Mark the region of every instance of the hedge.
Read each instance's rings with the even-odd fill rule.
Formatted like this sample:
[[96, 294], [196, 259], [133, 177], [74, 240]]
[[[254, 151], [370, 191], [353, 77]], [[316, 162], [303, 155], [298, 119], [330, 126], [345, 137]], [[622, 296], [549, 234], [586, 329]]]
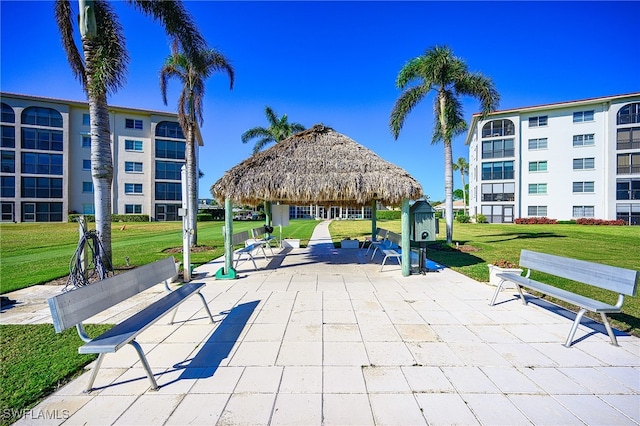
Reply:
[[[110, 216], [112, 222], [149, 222], [149, 215], [143, 214], [114, 214]], [[85, 214], [69, 214], [68, 221], [71, 222], [76, 222], [78, 217], [84, 216], [86, 222], [95, 222], [95, 215]]]
[[401, 214], [402, 212], [398, 210], [379, 210], [381, 211], [376, 211], [376, 219], [385, 220], [394, 220], [401, 219]]

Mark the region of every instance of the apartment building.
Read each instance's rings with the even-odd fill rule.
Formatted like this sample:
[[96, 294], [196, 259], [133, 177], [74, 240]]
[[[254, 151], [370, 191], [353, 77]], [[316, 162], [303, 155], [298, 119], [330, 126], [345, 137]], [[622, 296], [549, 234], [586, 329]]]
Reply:
[[512, 223], [516, 218], [545, 217], [561, 220], [584, 218], [621, 219], [632, 225], [640, 225], [640, 92], [624, 95], [612, 96], [520, 108], [494, 112], [482, 119], [479, 114], [474, 114], [466, 142], [469, 146], [469, 202], [471, 215], [483, 214], [490, 223]]
[[[66, 222], [70, 213], [94, 214], [93, 187], [91, 174], [90, 126], [88, 103], [1, 92], [1, 147], [0, 187], [1, 220], [8, 222]], [[178, 220], [178, 209], [181, 205], [181, 168], [185, 161], [185, 139], [176, 114], [130, 108], [109, 106], [114, 172], [112, 194], [113, 214], [148, 214], [153, 221]], [[202, 146], [202, 138], [197, 134], [198, 143]]]

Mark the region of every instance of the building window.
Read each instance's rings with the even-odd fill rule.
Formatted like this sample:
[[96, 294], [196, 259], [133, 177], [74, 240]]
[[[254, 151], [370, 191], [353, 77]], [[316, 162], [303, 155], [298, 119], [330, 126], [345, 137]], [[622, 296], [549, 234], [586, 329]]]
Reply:
[[156, 161], [155, 166], [156, 166], [155, 175], [155, 179], [168, 180], [181, 180], [181, 168], [183, 163], [164, 161]]
[[164, 158], [184, 160], [185, 158], [185, 151], [186, 143], [179, 141], [174, 141], [157, 139], [155, 144], [156, 146], [156, 158]]
[[589, 110], [591, 111], [584, 111], [574, 112], [573, 115], [573, 121], [574, 123], [595, 121], [594, 120], [594, 110]]
[[595, 216], [595, 211], [594, 206], [573, 206], [573, 210], [572, 217], [577, 218], [591, 218]]
[[482, 180], [514, 179], [514, 161], [505, 161], [503, 162], [494, 162], [482, 163]]
[[1, 122], [6, 123], [15, 123], [15, 114], [13, 108], [7, 104], [3, 103], [1, 103]]
[[573, 182], [573, 192], [576, 193], [594, 193], [594, 182], [592, 181], [586, 181], [584, 182]]
[[83, 159], [83, 170], [91, 170], [91, 160]]
[[528, 216], [532, 216], [545, 217], [547, 216], [547, 206], [528, 206]]
[[28, 107], [22, 111], [22, 124], [62, 128], [63, 124], [62, 115], [54, 109], [42, 107]]
[[624, 220], [628, 225], [640, 225], [640, 203], [635, 203], [633, 204], [616, 204], [616, 218]]
[[93, 193], [94, 191], [93, 182], [91, 181], [83, 181], [82, 184], [82, 192], [85, 193]]
[[0, 166], [0, 171], [3, 173], [15, 173], [15, 151], [4, 151], [4, 150], [0, 152], [1, 159]]
[[30, 202], [28, 203], [22, 203], [23, 221], [52, 222], [62, 222], [62, 208], [63, 204], [59, 202], [38, 202], [36, 203]]
[[640, 200], [640, 179], [626, 179], [622, 180], [618, 180], [616, 183], [616, 200]]
[[62, 178], [31, 177], [23, 177], [21, 181], [22, 185], [21, 196], [24, 198], [62, 198]]
[[125, 140], [125, 150], [128, 151], [135, 151], [142, 152], [143, 150], [143, 142], [139, 140]]
[[515, 201], [515, 183], [510, 182], [508, 183], [494, 183], [482, 184], [481, 188], [482, 194], [482, 201], [486, 202], [505, 201]]
[[513, 211], [514, 211], [513, 205], [481, 205], [481, 212], [486, 218], [489, 223], [513, 223], [514, 219]]
[[510, 136], [515, 134], [515, 127], [512, 121], [507, 119], [501, 120], [494, 120], [487, 123], [483, 126], [482, 131], [482, 138], [495, 137]]
[[529, 184], [528, 187], [528, 193], [533, 195], [538, 194], [547, 194], [547, 184], [545, 183], [537, 183], [535, 184]]
[[583, 146], [591, 146], [595, 145], [595, 143], [594, 134], [586, 134], [582, 135], [574, 135], [573, 138], [573, 145], [574, 147]]
[[640, 123], [640, 103], [633, 103], [625, 106], [620, 109], [617, 114], [617, 124], [620, 125], [636, 123]]
[[63, 135], [62, 131], [27, 128], [22, 128], [22, 149], [33, 149], [53, 151], [63, 151]]
[[591, 170], [595, 168], [595, 158], [575, 158], [577, 159], [573, 159], [573, 170]]
[[631, 153], [627, 154], [617, 154], [617, 174], [636, 174], [640, 173], [640, 153]]
[[95, 214], [95, 208], [93, 203], [84, 203], [82, 206], [82, 213], [85, 214]]
[[619, 150], [640, 149], [640, 127], [634, 127], [630, 128], [617, 129], [617, 143], [616, 148]]
[[3, 148], [15, 148], [15, 127], [11, 126], [1, 126], [1, 139], [0, 146]]
[[0, 179], [0, 196], [4, 197], [8, 197], [10, 198], [15, 197], [15, 176], [2, 176]]
[[547, 161], [536, 161], [532, 162], [529, 162], [529, 172], [546, 172], [547, 170]]
[[529, 127], [538, 127], [547, 126], [548, 117], [546, 116], [537, 116], [535, 117], [530, 117], [528, 121], [529, 123]]
[[125, 172], [130, 173], [142, 173], [143, 171], [143, 163], [139, 162], [125, 162]]
[[142, 194], [143, 192], [143, 185], [138, 183], [125, 183], [125, 194]]
[[528, 149], [531, 150], [536, 150], [547, 149], [548, 147], [548, 142], [547, 138], [539, 138], [535, 139], [529, 139], [528, 142]]
[[4, 222], [13, 222], [15, 221], [14, 212], [14, 203], [12, 202], [6, 202], [1, 203], [1, 215], [0, 220]]
[[86, 126], [90, 126], [90, 114], [86, 113], [83, 113], [82, 116], [82, 125]]
[[155, 196], [156, 200], [181, 200], [181, 183], [159, 182], [155, 182]]
[[141, 214], [142, 212], [142, 205], [138, 204], [126, 204], [125, 207], [125, 214]]
[[490, 140], [482, 142], [482, 158], [485, 159], [497, 158], [510, 157], [514, 156], [514, 139], [500, 139], [498, 140]]
[[155, 132], [155, 136], [160, 137], [164, 137], [176, 139], [185, 139], [185, 137], [181, 127], [179, 123], [173, 122], [164, 121], [157, 124]]
[[125, 121], [125, 128], [129, 129], [142, 130], [143, 128], [143, 121], [139, 119], [132, 119], [126, 118]]
[[91, 146], [91, 139], [90, 135], [86, 134], [82, 134], [81, 137], [81, 147], [84, 148], [90, 148]]
[[36, 174], [59, 175], [63, 175], [63, 156], [60, 154], [51, 154], [39, 153], [23, 152], [21, 161], [22, 173], [29, 174]]

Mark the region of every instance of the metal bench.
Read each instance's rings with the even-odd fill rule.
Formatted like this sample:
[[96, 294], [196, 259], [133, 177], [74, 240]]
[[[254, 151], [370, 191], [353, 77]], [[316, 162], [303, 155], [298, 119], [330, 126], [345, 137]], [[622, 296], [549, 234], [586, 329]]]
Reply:
[[401, 235], [393, 232], [389, 231], [386, 239], [380, 247], [382, 252], [384, 256], [381, 266], [380, 270], [381, 272], [388, 258], [395, 258], [398, 262], [399, 265], [401, 265], [401, 258], [402, 254], [401, 243]]
[[[77, 350], [82, 354], [99, 354], [85, 392], [91, 391], [105, 354], [115, 352], [127, 344], [133, 345], [137, 353], [154, 390], [158, 387], [141, 346], [135, 339], [142, 332], [166, 314], [173, 310], [172, 325], [179, 305], [190, 297], [196, 294], [200, 297], [211, 322], [214, 321], [205, 299], [200, 292], [206, 283], [186, 283], [173, 290], [167, 284], [176, 274], [175, 261], [172, 256], [162, 260], [136, 268], [131, 270], [55, 296], [48, 299], [48, 303], [51, 313], [55, 330], [58, 333], [75, 326], [80, 337], [86, 343]], [[169, 293], [99, 336], [92, 339], [85, 332], [83, 322], [100, 313], [162, 282]]]
[[[610, 313], [620, 313], [625, 295], [634, 296], [638, 287], [639, 272], [612, 266], [525, 250], [521, 250], [519, 265], [529, 269], [525, 277], [511, 273], [500, 273], [496, 275], [500, 280], [490, 303], [492, 307], [495, 303], [497, 296], [505, 282], [513, 282], [516, 286], [522, 301], [526, 306], [527, 302], [522, 291], [523, 287], [545, 294], [559, 300], [578, 306], [580, 310], [577, 314], [564, 346], [568, 347], [572, 345], [574, 336], [582, 317], [586, 311], [600, 313], [604, 324], [613, 345], [619, 345], [606, 315]], [[585, 284], [609, 290], [618, 293], [617, 303], [612, 305], [547, 284], [530, 279], [531, 270], [537, 271], [579, 282]]]
[[[264, 249], [265, 242], [260, 241], [250, 238], [248, 231], [244, 231], [232, 235], [232, 244], [234, 247], [243, 243], [244, 247], [234, 250], [235, 265], [235, 269], [241, 261], [251, 260], [256, 270], [258, 269], [253, 254], [258, 250], [262, 250], [265, 259], [268, 258]], [[246, 258], [244, 258], [246, 254]]]
[[[377, 248], [386, 238], [389, 231], [385, 229], [380, 228], [376, 228], [375, 240], [370, 237], [365, 237], [365, 241], [363, 242], [363, 246], [367, 242], [369, 242], [369, 245], [365, 254], [368, 254], [372, 247]], [[372, 257], [375, 253], [375, 248]]]
[[271, 242], [277, 239], [270, 233], [274, 230], [271, 227], [271, 232], [266, 232], [268, 231], [266, 226], [261, 226], [263, 227], [253, 228], [252, 230], [253, 242], [260, 243], [269, 248], [272, 256], [274, 256], [273, 250], [271, 246]]

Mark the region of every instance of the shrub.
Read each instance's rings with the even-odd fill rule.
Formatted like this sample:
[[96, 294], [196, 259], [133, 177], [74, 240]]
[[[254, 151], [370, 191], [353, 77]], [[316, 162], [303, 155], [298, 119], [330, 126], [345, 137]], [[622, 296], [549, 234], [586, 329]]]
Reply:
[[385, 220], [394, 220], [401, 219], [401, 211], [397, 210], [379, 210], [381, 211], [376, 211], [376, 219]]
[[93, 222], [95, 222], [95, 215], [91, 214], [77, 214], [73, 213], [75, 214], [69, 214], [68, 217], [68, 222], [76, 222], [79, 216], [84, 216], [85, 220], [86, 223]]
[[556, 224], [559, 222], [555, 219], [551, 219], [546, 217], [530, 217], [526, 218], [519, 218], [515, 219], [515, 223], [518, 224]]
[[487, 219], [485, 215], [481, 214], [477, 214], [476, 216], [475, 214], [475, 219], [476, 223], [487, 223]]
[[210, 213], [198, 213], [197, 216], [197, 220], [198, 222], [209, 221], [213, 221], [214, 219], [212, 214]]
[[[149, 222], [149, 215], [143, 214], [113, 214], [111, 217], [112, 222]], [[95, 215], [89, 214], [69, 214], [68, 221], [71, 222], [75, 222], [79, 216], [84, 216], [86, 222], [95, 222]]]
[[576, 220], [576, 224], [583, 225], [594, 225], [617, 226], [622, 226], [627, 225], [625, 221], [621, 219], [615, 220], [606, 220], [590, 218], [580, 218]]
[[469, 223], [470, 221], [470, 216], [462, 214], [460, 214], [456, 216], [456, 221], [460, 223]]

